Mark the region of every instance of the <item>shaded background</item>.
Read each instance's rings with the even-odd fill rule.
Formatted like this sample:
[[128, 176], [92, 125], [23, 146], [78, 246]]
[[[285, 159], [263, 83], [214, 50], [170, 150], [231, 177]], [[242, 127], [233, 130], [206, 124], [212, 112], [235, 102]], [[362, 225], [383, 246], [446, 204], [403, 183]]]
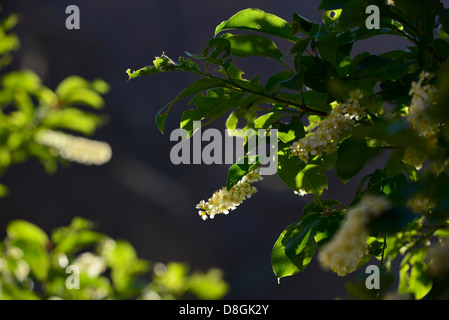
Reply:
[[[36, 160], [14, 167], [3, 177], [3, 183], [10, 187], [10, 197], [0, 200], [0, 233], [3, 238], [6, 224], [13, 219], [21, 218], [36, 223], [49, 233], [55, 227], [68, 224], [75, 215], [99, 222], [99, 230], [115, 238], [125, 238], [134, 245], [140, 257], [154, 262], [185, 261], [194, 269], [206, 269], [213, 266], [221, 268], [232, 289], [226, 298], [233, 299], [332, 299], [345, 296], [344, 283], [348, 280], [322, 270], [314, 259], [304, 273], [278, 281], [271, 270], [270, 255], [273, 244], [284, 229], [299, 218], [303, 208], [312, 198], [295, 196], [276, 176], [268, 177], [256, 185], [260, 192], [230, 214], [206, 221], [200, 219], [195, 208], [198, 202], [211, 196], [214, 191], [226, 184], [228, 165], [172, 165], [169, 156], [173, 142], [169, 141], [169, 132], [177, 127], [182, 112], [187, 106], [187, 100], [177, 104], [168, 118], [165, 135], [161, 135], [154, 122], [156, 112], [196, 78], [190, 74], [169, 73], [127, 81], [126, 68], [136, 69], [151, 64], [153, 59], [163, 51], [174, 60], [186, 51], [199, 54], [213, 35], [216, 25], [244, 8], [256, 7], [290, 21], [292, 13], [296, 12], [318, 23], [322, 13], [317, 10], [320, 1], [263, 0], [191, 1], [97, 0], [74, 1], [54, 0], [1, 0], [5, 12], [18, 12], [23, 20], [16, 29], [22, 44], [12, 67], [32, 69], [40, 75], [45, 85], [53, 89], [67, 76], [75, 74], [89, 79], [102, 78], [112, 86], [106, 97], [106, 112], [111, 119], [93, 138], [109, 142], [113, 149], [112, 161], [102, 167], [87, 167], [75, 164], [67, 168], [62, 168], [53, 176], [47, 176]], [[354, 48], [353, 55], [367, 50], [375, 54], [405, 47], [408, 43], [401, 38], [385, 36], [361, 42]], [[362, 174], [345, 186], [331, 173], [329, 177], [329, 190], [323, 196], [349, 203]], [[267, 75], [280, 71], [280, 65], [262, 58], [255, 58], [239, 65], [247, 71], [248, 79], [257, 73], [264, 82]], [[78, 5], [81, 13], [81, 30], [67, 30], [65, 8], [72, 4]], [[370, 164], [367, 170], [372, 170], [376, 164]], [[280, 48], [289, 48], [281, 41]]]

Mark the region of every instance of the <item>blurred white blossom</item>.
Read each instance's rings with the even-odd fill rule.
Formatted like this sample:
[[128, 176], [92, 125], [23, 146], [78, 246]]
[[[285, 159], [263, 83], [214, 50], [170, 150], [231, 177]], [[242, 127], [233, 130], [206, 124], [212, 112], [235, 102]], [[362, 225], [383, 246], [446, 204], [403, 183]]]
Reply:
[[92, 140], [82, 137], [78, 137], [58, 131], [48, 130], [42, 130], [36, 134], [35, 139], [38, 143], [51, 148], [56, 154], [67, 160], [86, 165], [101, 165], [108, 162], [111, 158], [112, 152], [110, 145], [105, 142]]
[[385, 198], [377, 196], [364, 196], [355, 206], [348, 209], [346, 213], [345, 219], [342, 225], [330, 241], [324, 245], [319, 254], [319, 260], [323, 268], [331, 270], [341, 276], [343, 276], [356, 270], [359, 263], [364, 256], [368, 254], [367, 239], [369, 235], [367, 226], [370, 220], [374, 218], [384, 211], [390, 209], [390, 203]]
[[409, 94], [412, 98], [410, 103], [408, 120], [411, 125], [418, 133], [420, 135], [424, 137], [429, 137], [433, 135], [437, 132], [437, 125], [434, 120], [429, 115], [429, 107], [435, 102], [435, 95], [437, 91], [435, 87], [429, 84], [423, 85], [424, 81], [432, 79], [433, 75], [424, 71], [420, 74], [418, 82], [412, 82]]
[[90, 277], [93, 278], [97, 277], [101, 274], [106, 270], [106, 262], [104, 258], [100, 256], [95, 255], [89, 252], [87, 252], [80, 255], [72, 264], [75, 265], [81, 270], [79, 271], [86, 274]]

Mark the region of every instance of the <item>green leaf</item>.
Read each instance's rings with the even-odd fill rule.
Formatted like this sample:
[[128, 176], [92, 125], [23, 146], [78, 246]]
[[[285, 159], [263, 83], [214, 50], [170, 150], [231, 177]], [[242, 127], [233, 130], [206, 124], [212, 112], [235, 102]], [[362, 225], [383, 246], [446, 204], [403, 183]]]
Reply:
[[416, 214], [407, 209], [403, 207], [396, 207], [384, 212], [379, 216], [374, 218], [370, 221], [369, 228], [372, 233], [377, 234], [386, 232], [392, 234], [398, 232], [408, 225], [413, 221], [419, 217]]
[[46, 233], [41, 229], [35, 225], [27, 221], [23, 220], [14, 220], [7, 225], [6, 231], [9, 238], [13, 240], [22, 240], [30, 243], [37, 244], [44, 247], [49, 243], [49, 239]]
[[222, 278], [222, 272], [219, 270], [214, 268], [209, 270], [205, 273], [201, 273], [197, 272], [191, 275], [188, 280], [189, 291], [194, 294], [200, 299], [205, 300], [213, 300], [222, 299], [226, 295], [229, 290], [229, 286]]
[[329, 63], [325, 59], [309, 56], [301, 56], [300, 61], [300, 67], [305, 69], [304, 84], [311, 89], [314, 90], [327, 93], [327, 84], [330, 78], [333, 78], [336, 74], [335, 68]]
[[287, 143], [294, 141], [296, 141], [305, 136], [305, 131], [304, 126], [300, 119], [296, 118], [291, 121], [291, 122], [287, 124], [283, 124], [279, 125], [278, 130], [278, 137], [282, 142]]
[[294, 191], [310, 193], [320, 196], [321, 194], [327, 186], [327, 177], [323, 174], [322, 167], [316, 164], [310, 164], [298, 163], [299, 160], [297, 156], [290, 155], [287, 149], [280, 149], [278, 156], [278, 175], [285, 184]]
[[258, 156], [249, 156], [251, 157], [246, 156], [238, 160], [238, 162], [230, 167], [228, 172], [227, 183], [227, 190], [229, 190], [240, 180], [247, 174], [257, 169], [260, 165], [258, 158]]
[[296, 34], [298, 31], [309, 37], [313, 36], [314, 35], [318, 32], [319, 28], [319, 24], [314, 23], [300, 15], [296, 13], [294, 13], [292, 17], [293, 18], [292, 29], [292, 34]]
[[303, 93], [304, 101], [307, 107], [314, 110], [321, 111], [329, 113], [332, 109], [332, 108], [328, 101], [329, 94], [327, 93], [320, 92], [316, 91], [307, 91]]
[[401, 167], [403, 172], [409, 177], [411, 181], [416, 182], [419, 180], [419, 175], [418, 171], [415, 166], [402, 162], [400, 164]]
[[251, 34], [245, 34], [241, 35], [232, 35], [227, 38], [231, 44], [231, 54], [238, 57], [242, 57], [255, 56], [255, 55], [274, 59], [281, 62], [283, 61], [283, 55], [276, 45], [273, 41], [265, 37], [259, 35]]
[[232, 111], [229, 115], [226, 121], [226, 128], [232, 132], [232, 131], [237, 129], [238, 120], [239, 120], [237, 116], [235, 111]]
[[342, 31], [357, 27], [361, 27], [365, 26], [365, 22], [368, 16], [365, 12], [370, 3], [366, 0], [352, 0], [350, 1], [337, 1], [340, 2], [344, 2], [344, 7], [340, 6], [340, 8], [343, 8], [341, 15], [338, 20], [336, 27], [336, 30]]
[[157, 113], [156, 118], [156, 123], [161, 133], [164, 133], [166, 119], [169, 113], [172, 106], [179, 101], [184, 99], [194, 94], [204, 91], [208, 89], [220, 87], [225, 87], [226, 85], [225, 81], [219, 79], [213, 78], [203, 78], [193, 83], [183, 90], [175, 99], [165, 106]]
[[7, 74], [1, 79], [1, 83], [3, 87], [9, 91], [21, 90], [25, 90], [27, 92], [32, 93], [36, 93], [42, 86], [40, 78], [33, 71], [27, 70], [22, 71], [17, 71], [11, 72]]
[[23, 259], [29, 264], [31, 273], [39, 280], [43, 281], [47, 278], [50, 267], [50, 261], [48, 253], [47, 248], [35, 242], [24, 242], [15, 240], [14, 244], [18, 247], [23, 251]]
[[81, 88], [88, 88], [89, 86], [89, 82], [85, 79], [79, 76], [70, 76], [61, 81], [57, 87], [56, 86], [55, 92], [59, 99], [64, 100], [71, 94], [71, 92], [75, 91]]
[[[315, 236], [316, 232], [315, 228], [320, 224], [321, 219], [321, 213], [312, 213], [308, 215], [301, 218], [299, 222], [295, 225], [295, 229], [292, 232], [285, 245], [285, 252], [288, 257], [297, 265], [299, 270], [304, 267], [303, 261], [304, 261], [302, 254], [307, 246], [311, 245], [311, 241]], [[299, 258], [299, 261], [296, 260]]]
[[365, 166], [368, 156], [368, 148], [365, 139], [362, 139], [353, 137], [349, 137], [340, 143], [338, 150], [337, 161], [336, 166], [337, 174], [343, 181], [347, 181], [353, 177]]
[[272, 268], [274, 273], [278, 279], [296, 274], [296, 273], [300, 272], [299, 268], [292, 262], [285, 252], [285, 246], [287, 241], [290, 237], [291, 233], [296, 229], [296, 224], [292, 224], [283, 231], [275, 243], [272, 250], [271, 256], [271, 260]]
[[307, 48], [311, 40], [311, 38], [305, 38], [297, 41], [290, 51], [289, 54], [297, 54], [302, 55]]
[[[175, 63], [169, 58], [164, 53], [161, 57], [157, 57], [153, 62], [154, 66], [147, 66], [137, 70], [131, 72], [131, 69], [127, 69], [126, 72], [129, 78], [128, 81], [138, 77], [151, 75], [163, 72], [179, 71], [198, 72], [199, 68], [197, 64], [191, 60], [183, 57], [179, 57], [178, 64]], [[199, 59], [204, 58], [201, 56], [195, 56], [193, 57]]]
[[219, 118], [231, 109], [235, 109], [239, 104], [240, 100], [243, 98], [244, 94], [226, 93], [221, 88], [216, 90], [208, 90], [206, 96], [200, 94], [194, 97], [191, 101], [197, 108], [185, 110], [181, 118], [181, 128], [187, 130], [190, 136], [193, 134], [193, 122], [208, 119], [200, 124], [203, 126], [209, 124]]
[[279, 112], [271, 112], [261, 116], [254, 120], [255, 128], [258, 129], [268, 129], [273, 123], [279, 119], [284, 116], [284, 114]]
[[88, 135], [93, 134], [99, 125], [103, 122], [101, 118], [97, 115], [92, 113], [88, 113], [76, 108], [66, 107], [62, 109], [53, 110], [48, 114], [42, 122], [43, 125], [52, 128], [57, 128], [73, 130]]
[[398, 291], [403, 294], [412, 293], [415, 299], [420, 300], [428, 294], [432, 288], [433, 283], [427, 272], [427, 266], [424, 261], [426, 256], [426, 248], [421, 248], [410, 252], [405, 256], [401, 262], [399, 276], [399, 282]]
[[304, 78], [305, 74], [304, 69], [302, 69], [292, 77], [286, 80], [278, 82], [280, 84], [286, 88], [293, 90], [297, 90], [297, 91], [302, 89], [304, 84]]
[[9, 192], [9, 191], [8, 187], [2, 184], [0, 184], [0, 198], [4, 198], [8, 196]]
[[55, 248], [55, 252], [60, 252], [64, 253], [69, 254], [87, 247], [94, 244], [98, 243], [105, 238], [105, 235], [94, 231], [88, 230], [79, 230], [81, 231], [67, 233], [64, 237], [59, 240]]
[[[338, 41], [337, 35], [335, 33], [331, 33], [326, 35], [319, 38], [315, 45], [319, 52], [321, 57], [335, 67], [337, 63], [343, 59], [343, 54], [338, 55], [337, 49]], [[338, 56], [338, 62], [337, 59], [337, 55]]]
[[[332, 211], [332, 214], [323, 216], [322, 217], [319, 225], [316, 226], [315, 231], [316, 233], [314, 239], [317, 244], [318, 248], [322, 247], [325, 244], [332, 239], [334, 235], [340, 227], [343, 220], [344, 220], [344, 216], [345, 210], [339, 211]], [[328, 207], [328, 200], [321, 200], [322, 204], [329, 209], [333, 206], [331, 205]]]
[[145, 260], [138, 259], [137, 254], [133, 246], [128, 242], [124, 240], [117, 240], [113, 249], [111, 250], [105, 250], [104, 257], [111, 268], [111, 277], [115, 288], [120, 292], [126, 291], [132, 284], [134, 276], [142, 273], [148, 270], [148, 264]]
[[62, 81], [58, 86], [55, 91], [61, 105], [84, 105], [99, 109], [104, 106], [104, 100], [98, 93], [106, 93], [109, 89], [108, 84], [103, 81], [98, 79], [91, 84], [90, 82], [78, 76], [70, 76]]
[[265, 89], [269, 91], [271, 91], [275, 89], [279, 86], [280, 82], [291, 78], [294, 74], [290, 71], [282, 71], [280, 72], [275, 74], [268, 78], [268, 79], [265, 85]]
[[224, 30], [236, 29], [256, 31], [276, 36], [290, 40], [295, 41], [296, 37], [291, 32], [291, 25], [284, 20], [272, 14], [267, 13], [259, 9], [250, 8], [240, 11], [227, 20], [218, 25], [215, 31], [215, 36], [220, 32]]

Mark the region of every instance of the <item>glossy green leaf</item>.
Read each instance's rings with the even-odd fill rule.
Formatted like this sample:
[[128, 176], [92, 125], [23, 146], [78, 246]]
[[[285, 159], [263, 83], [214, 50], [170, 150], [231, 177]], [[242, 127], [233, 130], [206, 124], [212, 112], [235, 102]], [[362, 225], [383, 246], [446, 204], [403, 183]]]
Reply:
[[222, 89], [208, 90], [206, 95], [200, 94], [194, 97], [191, 101], [197, 108], [185, 110], [181, 118], [181, 128], [188, 131], [189, 135], [193, 135], [193, 122], [198, 121], [202, 121], [201, 125], [204, 126], [216, 120], [229, 111], [229, 110], [234, 109], [238, 106], [240, 101], [243, 97], [243, 94], [235, 94], [225, 93]]
[[[301, 218], [299, 222], [295, 225], [295, 229], [292, 232], [285, 245], [285, 252], [288, 257], [297, 265], [299, 270], [304, 266], [302, 253], [308, 248], [306, 247], [313, 245], [311, 241], [315, 237], [316, 233], [316, 228], [320, 226], [321, 220], [321, 213], [312, 213], [308, 215]], [[299, 258], [299, 264], [295, 261]]]
[[228, 171], [227, 184], [227, 190], [229, 190], [239, 181], [247, 174], [253, 171], [259, 167], [260, 163], [257, 156], [246, 156], [243, 158], [238, 160], [238, 162], [230, 167]]
[[272, 250], [271, 256], [271, 260], [272, 268], [274, 273], [278, 279], [296, 274], [301, 271], [290, 259], [285, 252], [285, 245], [291, 234], [296, 228], [296, 224], [292, 224], [283, 231], [275, 243]]
[[300, 119], [293, 119], [290, 123], [286, 124], [280, 124], [278, 127], [278, 137], [282, 142], [287, 143], [298, 140], [305, 136], [305, 133], [304, 126]]
[[258, 129], [267, 129], [275, 122], [279, 119], [284, 116], [284, 114], [279, 112], [271, 112], [261, 116], [254, 120], [255, 128]]
[[208, 89], [220, 87], [225, 87], [226, 83], [223, 80], [210, 78], [203, 78], [193, 83], [186, 88], [172, 101], [164, 107], [157, 113], [156, 118], [156, 123], [161, 133], [164, 133], [166, 119], [169, 113], [171, 108], [175, 103], [188, 97], [194, 94], [204, 91]]
[[327, 186], [327, 178], [322, 171], [322, 169], [319, 165], [313, 164], [309, 164], [307, 165], [303, 163], [299, 164], [299, 160], [297, 156], [290, 155], [287, 149], [281, 149], [278, 154], [278, 175], [285, 184], [294, 191], [301, 192], [311, 193], [317, 196], [321, 195], [321, 194]]
[[336, 30], [346, 30], [357, 27], [364, 27], [366, 20], [368, 16], [365, 12], [367, 7], [371, 4], [368, 0], [351, 0], [349, 1], [337, 1], [340, 2], [345, 2], [344, 7], [339, 7], [343, 9], [339, 18], [336, 26]]
[[352, 137], [350, 137], [341, 142], [338, 148], [338, 153], [336, 167], [337, 174], [343, 181], [347, 181], [356, 175], [365, 165], [369, 154], [367, 145], [365, 140], [363, 139]]
[[255, 31], [272, 35], [287, 39], [294, 41], [297, 38], [291, 34], [291, 25], [284, 20], [272, 14], [267, 13], [259, 9], [251, 8], [240, 11], [227, 20], [218, 25], [215, 31], [216, 36], [220, 31], [235, 29]]
[[[292, 17], [293, 18], [292, 27], [292, 34], [296, 34], [298, 31], [309, 37], [314, 35], [318, 32], [319, 28], [319, 24], [314, 23], [300, 15], [296, 13], [294, 13]], [[297, 43], [298, 45], [298, 40]]]
[[306, 105], [309, 109], [326, 112], [326, 113], [330, 112], [332, 108], [328, 101], [329, 94], [327, 93], [320, 92], [314, 91], [307, 91], [303, 93], [304, 101]]
[[333, 66], [323, 59], [310, 56], [301, 56], [300, 60], [300, 64], [301, 68], [305, 68], [304, 84], [311, 89], [321, 92], [327, 92], [327, 84], [330, 78], [334, 77], [336, 73], [335, 69]]
[[422, 249], [417, 249], [407, 254], [403, 259], [400, 266], [398, 291], [403, 294], [412, 293], [415, 299], [420, 300], [428, 294], [432, 287], [433, 283], [427, 272], [427, 266], [424, 261], [426, 255], [426, 251], [423, 247]]
[[283, 55], [276, 45], [273, 41], [263, 36], [252, 34], [244, 34], [240, 35], [232, 35], [227, 38], [231, 44], [231, 54], [238, 57], [259, 56], [268, 58], [272, 58], [279, 61], [283, 62]]
[[279, 82], [283, 87], [293, 90], [297, 90], [297, 91], [302, 89], [304, 84], [305, 71], [303, 68], [302, 70], [294, 75], [290, 78]]

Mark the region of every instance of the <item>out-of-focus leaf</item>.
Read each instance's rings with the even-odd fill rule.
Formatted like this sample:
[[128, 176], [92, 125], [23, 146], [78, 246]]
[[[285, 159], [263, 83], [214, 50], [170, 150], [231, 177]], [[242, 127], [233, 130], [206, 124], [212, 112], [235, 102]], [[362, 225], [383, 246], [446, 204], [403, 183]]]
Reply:
[[6, 232], [9, 238], [13, 240], [23, 240], [27, 242], [34, 243], [44, 247], [49, 243], [49, 239], [46, 233], [41, 229], [35, 225], [27, 221], [23, 220], [14, 220], [8, 224]]

